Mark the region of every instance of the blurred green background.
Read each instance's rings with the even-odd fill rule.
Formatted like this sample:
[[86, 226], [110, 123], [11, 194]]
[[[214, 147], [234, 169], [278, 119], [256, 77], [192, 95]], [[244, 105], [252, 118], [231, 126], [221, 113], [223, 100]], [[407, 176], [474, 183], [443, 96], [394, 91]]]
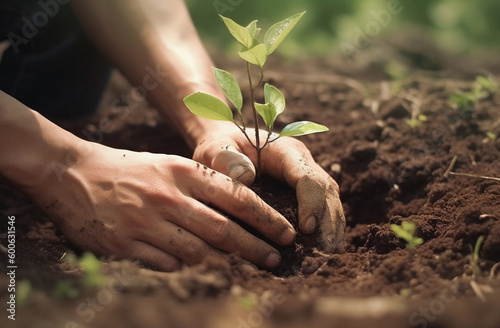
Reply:
[[[186, 0], [194, 21], [204, 42], [210, 46], [228, 50], [236, 46], [228, 32], [218, 16], [220, 14], [231, 18], [242, 25], [246, 25], [256, 18], [264, 30], [274, 23], [298, 12], [306, 10], [307, 14], [302, 19], [281, 47], [281, 52], [285, 55], [323, 55], [339, 51], [342, 42], [354, 45], [356, 33], [369, 27], [373, 28], [374, 39], [403, 29], [418, 26], [438, 45], [446, 50], [458, 53], [477, 52], [500, 47], [500, 1], [496, 0], [363, 0], [285, 0], [281, 1], [263, 0]], [[379, 13], [389, 7], [392, 3], [400, 3], [401, 13], [390, 16], [390, 22], [383, 27], [379, 22], [380, 32], [372, 21], [376, 21], [372, 11]]]

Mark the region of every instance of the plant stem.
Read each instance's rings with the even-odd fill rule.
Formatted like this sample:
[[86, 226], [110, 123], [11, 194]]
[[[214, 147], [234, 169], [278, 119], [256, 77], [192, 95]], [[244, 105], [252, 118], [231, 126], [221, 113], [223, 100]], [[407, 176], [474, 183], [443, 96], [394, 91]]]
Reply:
[[258, 117], [256, 108], [255, 107], [255, 91], [262, 82], [263, 78], [263, 71], [261, 67], [260, 72], [260, 78], [257, 84], [254, 86], [251, 72], [251, 68], [250, 63], [247, 62], [247, 72], [249, 80], [250, 91], [251, 101], [251, 106], [254, 118], [255, 134], [256, 143], [254, 146], [256, 150], [257, 154], [257, 165], [256, 172], [257, 178], [260, 174], [261, 170], [261, 152], [267, 143], [262, 147], [260, 145], [260, 135], [259, 130], [260, 130]]

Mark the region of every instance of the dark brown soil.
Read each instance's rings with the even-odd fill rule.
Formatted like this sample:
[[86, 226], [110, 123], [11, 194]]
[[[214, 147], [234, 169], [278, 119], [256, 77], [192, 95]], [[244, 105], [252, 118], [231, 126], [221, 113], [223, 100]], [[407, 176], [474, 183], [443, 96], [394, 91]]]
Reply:
[[[6, 216], [16, 215], [18, 280], [29, 279], [33, 286], [27, 303], [18, 304], [16, 322], [8, 320], [4, 309], [0, 321], [3, 327], [360, 327], [500, 327], [500, 270], [491, 270], [500, 260], [500, 182], [446, 174], [452, 159], [457, 158], [451, 171], [500, 178], [500, 138], [491, 141], [485, 134], [490, 131], [500, 135], [500, 92], [480, 102], [470, 117], [464, 116], [449, 103], [448, 98], [453, 91], [470, 89], [476, 75], [486, 69], [498, 76], [500, 71], [496, 64], [432, 54], [435, 71], [422, 71], [409, 53], [402, 62], [412, 74], [399, 82], [390, 82], [381, 62], [368, 49], [361, 66], [348, 66], [339, 58], [301, 62], [293, 67], [272, 63], [268, 78], [286, 93], [288, 109], [278, 120], [278, 128], [294, 120], [313, 120], [329, 126], [330, 132], [302, 138], [318, 162], [339, 184], [347, 221], [345, 254], [328, 255], [316, 249], [315, 238], [299, 235], [294, 246], [280, 249], [284, 260], [275, 272], [251, 270], [235, 256], [228, 256], [227, 261], [208, 259], [202, 264], [173, 273], [159, 273], [143, 269], [128, 261], [107, 261], [102, 272], [110, 282], [101, 288], [81, 289], [78, 298], [68, 299], [51, 296], [54, 286], [62, 279], [77, 281], [78, 269], [59, 260], [65, 252], [76, 252], [29, 200], [5, 187], [0, 190], [1, 242], [6, 245]], [[116, 75], [98, 116], [62, 124], [79, 136], [84, 129], [95, 129], [104, 116], [111, 119], [115, 130], [103, 134], [102, 143], [134, 150], [191, 155], [183, 141], [143, 103], [126, 115], [127, 111], [110, 113], [106, 108], [111, 101], [131, 89]], [[293, 222], [297, 214], [294, 193], [281, 184], [265, 184], [259, 194]], [[418, 236], [425, 242], [413, 251], [405, 250], [405, 243], [391, 231], [389, 224], [400, 224], [403, 220], [416, 223]], [[471, 250], [479, 236], [485, 236], [479, 255], [480, 276], [472, 276]], [[428, 120], [413, 128], [405, 122], [413, 112], [427, 115]], [[5, 286], [0, 291], [2, 303], [8, 298]], [[400, 48], [387, 44], [389, 55]], [[2, 274], [0, 281], [6, 286], [8, 279]], [[219, 62], [219, 67], [233, 66]]]

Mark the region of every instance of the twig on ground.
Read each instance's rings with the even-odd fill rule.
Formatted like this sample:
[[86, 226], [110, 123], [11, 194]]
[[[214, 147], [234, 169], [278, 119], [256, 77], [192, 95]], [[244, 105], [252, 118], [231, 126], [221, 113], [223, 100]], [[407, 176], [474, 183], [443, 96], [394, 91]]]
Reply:
[[322, 257], [329, 258], [331, 257], [331, 254], [328, 254], [323, 252], [316, 249], [314, 249], [312, 253], [313, 255], [317, 255]]
[[471, 280], [470, 283], [471, 286], [473, 290], [478, 297], [482, 302], [486, 302], [486, 297], [485, 297], [483, 292], [488, 293], [493, 293], [493, 288], [492, 290], [491, 286], [481, 284], [481, 285], [476, 282], [475, 280]]
[[322, 272], [322, 269], [328, 265], [328, 261], [326, 261], [311, 275], [314, 276], [315, 276]]
[[61, 262], [65, 257], [67, 253], [68, 252], [64, 252], [61, 257], [60, 257], [58, 261]]
[[494, 215], [490, 214], [481, 214], [479, 217], [479, 219], [488, 219], [488, 218], [492, 219], [499, 220], [500, 218]]
[[500, 178], [484, 176], [477, 175], [464, 173], [450, 172], [448, 173], [451, 175], [467, 177], [476, 178], [487, 180], [498, 181], [500, 182]]
[[450, 173], [453, 169], [458, 157], [455, 155], [452, 160], [449, 166], [445, 172], [443, 176], [446, 178], [447, 178]]
[[492, 279], [494, 279], [495, 278], [497, 269], [500, 267], [500, 262], [499, 262], [494, 265], [493, 266], [491, 269], [489, 278]]

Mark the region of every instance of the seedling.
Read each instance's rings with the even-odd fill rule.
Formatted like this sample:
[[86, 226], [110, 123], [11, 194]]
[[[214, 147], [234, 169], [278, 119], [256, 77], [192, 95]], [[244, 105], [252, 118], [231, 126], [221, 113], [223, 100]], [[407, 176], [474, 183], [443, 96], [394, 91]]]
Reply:
[[31, 291], [32, 287], [31, 282], [29, 279], [24, 279], [19, 282], [15, 292], [16, 294], [16, 301], [19, 305], [23, 305], [26, 304], [29, 298]]
[[238, 299], [238, 303], [243, 307], [247, 309], [252, 309], [255, 307], [256, 303], [256, 302], [255, 298], [248, 296], [243, 296]]
[[428, 119], [426, 115], [420, 114], [419, 114], [416, 119], [409, 119], [405, 121], [411, 128], [415, 128], [421, 124], [422, 122], [426, 122]]
[[80, 294], [79, 290], [75, 286], [74, 282], [73, 282], [69, 280], [59, 280], [52, 291], [53, 296], [57, 298], [64, 299], [72, 299], [77, 298]]
[[497, 139], [497, 135], [494, 132], [488, 131], [486, 134], [489, 139], [494, 141], [495, 140]]
[[470, 256], [470, 264], [472, 268], [474, 277], [478, 277], [481, 272], [479, 265], [479, 253], [483, 240], [484, 242], [485, 236], [480, 236], [476, 241], [474, 249], [471, 255]]
[[102, 264], [100, 260], [96, 258], [93, 254], [89, 252], [85, 252], [81, 258], [79, 259], [71, 255], [66, 256], [66, 261], [77, 264], [79, 266], [83, 269], [83, 274], [81, 277], [81, 284], [86, 288], [97, 287], [103, 285], [105, 282], [105, 277], [101, 275], [100, 270], [101, 264]]
[[496, 92], [498, 88], [498, 86], [495, 81], [487, 77], [482, 76], [478, 76], [474, 84], [473, 88], [471, 92], [455, 92], [450, 96], [450, 100], [458, 110], [468, 117], [470, 117], [470, 115], [475, 109], [477, 102], [490, 96]]
[[[236, 109], [239, 117], [239, 123], [234, 118], [231, 109], [225, 102], [209, 94], [198, 92], [184, 98], [184, 103], [193, 114], [208, 119], [233, 122], [244, 135], [248, 141], [255, 149], [257, 153], [257, 173], [261, 172], [261, 151], [269, 144], [284, 136], [298, 136], [325, 131], [329, 129], [322, 125], [307, 121], [294, 122], [286, 125], [277, 136], [272, 133], [274, 123], [276, 119], [285, 109], [285, 98], [279, 89], [267, 82], [264, 86], [264, 104], [256, 102], [256, 91], [262, 83], [264, 78], [264, 65], [269, 55], [273, 53], [305, 13], [301, 12], [271, 26], [265, 35], [262, 42], [257, 40], [261, 30], [257, 25], [257, 20], [252, 21], [248, 26], [244, 27], [230, 19], [221, 15], [220, 16], [231, 34], [242, 47], [238, 54], [246, 63], [250, 92], [250, 99], [255, 131], [255, 144], [251, 139], [247, 131], [245, 120], [242, 114], [243, 100], [241, 89], [235, 77], [230, 73], [221, 69], [213, 68], [215, 79], [226, 97]], [[259, 132], [260, 126], [259, 115], [264, 123], [267, 134], [266, 140], [261, 141]], [[256, 80], [252, 73], [252, 65], [258, 67], [259, 75]]]
[[411, 249], [415, 248], [423, 243], [423, 239], [418, 237], [415, 237], [414, 235], [416, 228], [415, 224], [410, 222], [403, 221], [400, 226], [393, 224], [390, 225], [391, 228], [398, 237], [404, 239], [407, 243], [406, 248]]

